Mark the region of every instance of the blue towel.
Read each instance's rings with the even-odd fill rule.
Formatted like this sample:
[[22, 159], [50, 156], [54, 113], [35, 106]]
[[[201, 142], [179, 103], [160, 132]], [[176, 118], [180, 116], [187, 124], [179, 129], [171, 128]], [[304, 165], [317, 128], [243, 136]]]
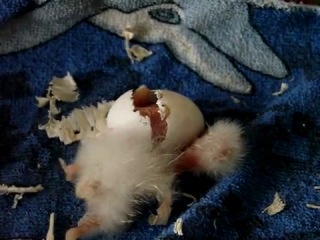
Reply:
[[[307, 208], [307, 204], [320, 205], [320, 192], [313, 187], [320, 184], [320, 94], [320, 9], [270, 0], [130, 0], [0, 0], [0, 184], [23, 186], [43, 185], [44, 190], [38, 193], [24, 195], [13, 209], [14, 194], [0, 195], [0, 239], [26, 238], [31, 239], [44, 239], [47, 232], [50, 212], [55, 212], [55, 239], [64, 239], [64, 232], [75, 225], [85, 211], [83, 202], [75, 198], [73, 185], [65, 181], [64, 174], [58, 162], [60, 156], [71, 164], [78, 144], [65, 145], [55, 138], [49, 139], [44, 131], [38, 130], [38, 125], [46, 121], [47, 111], [35, 106], [35, 96], [43, 96], [49, 83], [54, 76], [63, 77], [69, 72], [74, 78], [79, 88], [80, 97], [77, 102], [60, 105], [63, 114], [67, 114], [75, 107], [90, 105], [102, 100], [113, 100], [128, 90], [144, 84], [153, 89], [165, 88], [179, 92], [194, 100], [201, 109], [210, 124], [221, 118], [238, 119], [245, 127], [245, 134], [248, 144], [248, 153], [244, 160], [242, 169], [218, 182], [203, 176], [193, 176], [186, 174], [181, 177], [183, 191], [194, 196], [199, 200], [188, 208], [188, 199], [178, 199], [174, 206], [173, 213], [167, 226], [149, 226], [145, 218], [139, 219], [126, 231], [112, 239], [320, 239], [319, 209]], [[124, 40], [120, 35], [126, 26], [131, 26], [136, 35], [132, 44], [138, 44], [153, 52], [151, 56], [140, 62], [131, 63], [124, 48]], [[283, 211], [272, 216], [263, 211], [272, 201], [277, 191], [286, 204]], [[174, 223], [178, 218], [182, 219], [182, 237], [174, 233]], [[279, 95], [272, 94], [279, 91], [282, 84], [287, 84], [288, 89]]]

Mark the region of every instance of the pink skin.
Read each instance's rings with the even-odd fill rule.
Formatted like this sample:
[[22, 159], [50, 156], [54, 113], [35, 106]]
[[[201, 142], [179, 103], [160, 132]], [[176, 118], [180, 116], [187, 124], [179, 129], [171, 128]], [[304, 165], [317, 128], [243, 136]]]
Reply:
[[65, 240], [76, 240], [82, 237], [90, 234], [95, 232], [100, 225], [99, 219], [91, 218], [83, 221], [76, 227], [72, 228], [67, 231], [65, 236]]
[[179, 159], [175, 167], [176, 173], [181, 173], [187, 171], [197, 173], [202, 172], [212, 176], [223, 176], [232, 172], [237, 168], [241, 161], [241, 159], [245, 153], [245, 143], [242, 137], [242, 131], [241, 126], [234, 122], [226, 121], [219, 121], [212, 125], [205, 134], [193, 142], [193, 143], [190, 147], [186, 149]]
[[74, 163], [75, 164], [71, 164], [67, 166], [66, 167], [64, 170], [66, 176], [66, 180], [72, 182], [76, 177], [80, 170], [80, 166], [78, 164]]
[[[196, 145], [193, 145], [187, 149], [181, 157], [179, 162], [176, 166], [176, 170], [179, 174], [180, 173], [187, 171], [191, 171], [191, 172], [204, 170], [206, 169], [203, 169], [205, 167], [200, 164], [200, 160], [202, 153], [202, 149], [197, 147]], [[216, 162], [220, 162], [227, 161], [230, 156], [232, 152], [229, 148], [222, 143], [221, 143], [215, 154], [215, 156], [211, 159], [213, 165]]]
[[154, 225], [163, 225], [167, 224], [169, 218], [171, 214], [171, 209], [172, 201], [171, 194], [167, 194], [163, 199], [160, 205], [157, 210], [157, 215], [150, 215], [149, 218], [149, 224]]
[[[89, 219], [85, 219], [79, 223], [77, 227], [72, 228], [67, 231], [65, 237], [66, 240], [76, 240], [80, 238], [96, 231], [100, 224], [98, 220], [99, 219], [91, 218], [87, 218]], [[78, 164], [74, 163], [64, 167], [64, 171], [66, 176], [66, 180], [72, 182], [74, 181], [80, 170], [80, 166]], [[86, 186], [87, 188], [83, 189], [83, 188], [77, 191], [76, 195], [78, 198], [85, 199], [90, 196], [92, 197], [90, 193], [94, 193], [94, 192], [96, 185], [93, 185], [91, 190], [90, 186]]]

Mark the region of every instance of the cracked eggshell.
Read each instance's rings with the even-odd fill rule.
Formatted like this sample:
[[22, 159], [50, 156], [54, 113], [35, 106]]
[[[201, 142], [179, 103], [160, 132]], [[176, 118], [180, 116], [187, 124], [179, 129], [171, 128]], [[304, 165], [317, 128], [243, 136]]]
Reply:
[[[161, 148], [166, 151], [173, 151], [192, 143], [205, 129], [205, 123], [204, 118], [200, 110], [192, 100], [179, 93], [167, 90], [150, 90], [157, 98], [156, 104], [158, 107], [157, 111], [160, 113], [160, 117], [165, 121], [166, 121], [167, 127], [166, 133], [163, 140], [159, 143]], [[124, 131], [129, 130], [128, 132], [145, 136], [146, 141], [152, 141], [152, 126], [150, 116], [142, 116], [139, 110], [135, 111], [135, 107], [133, 101], [133, 90], [129, 90], [117, 99], [109, 111], [107, 118], [107, 124], [108, 128]], [[157, 107], [154, 106], [149, 108], [155, 109]], [[133, 132], [132, 129], [136, 129]]]
[[141, 116], [137, 110], [136, 112], [134, 107], [132, 98], [133, 90], [129, 90], [118, 98], [114, 103], [109, 112], [106, 119], [107, 123], [107, 127], [110, 129], [120, 129], [121, 131], [130, 130], [131, 133], [133, 128], [137, 131], [133, 131], [139, 133], [139, 135], [145, 135], [146, 139], [151, 141], [151, 137], [150, 118]]
[[161, 111], [161, 105], [166, 106], [169, 110], [169, 114], [166, 119], [168, 127], [166, 137], [161, 144], [164, 149], [169, 150], [173, 150], [177, 148], [180, 148], [192, 143], [200, 134], [202, 134], [205, 128], [205, 123], [204, 118], [200, 110], [192, 100], [176, 92], [171, 91], [167, 90], [156, 90], [155, 93], [157, 96], [158, 100], [157, 104]]

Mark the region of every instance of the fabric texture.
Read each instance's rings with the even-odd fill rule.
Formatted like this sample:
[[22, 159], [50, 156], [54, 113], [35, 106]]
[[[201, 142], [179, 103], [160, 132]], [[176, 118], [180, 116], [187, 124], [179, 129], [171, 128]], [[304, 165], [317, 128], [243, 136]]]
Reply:
[[[141, 218], [126, 231], [113, 239], [320, 239], [319, 209], [308, 208], [306, 204], [320, 204], [320, 192], [314, 189], [320, 182], [319, 170], [320, 152], [320, 82], [320, 10], [316, 7], [277, 1], [241, 0], [136, 0], [42, 0], [35, 1], [27, 0], [0, 1], [0, 184], [23, 186], [43, 185], [44, 190], [38, 193], [24, 195], [13, 209], [14, 194], [0, 195], [0, 239], [44, 239], [48, 228], [50, 212], [56, 212], [55, 233], [56, 239], [64, 239], [65, 230], [76, 225], [84, 212], [84, 203], [75, 198], [73, 185], [67, 182], [58, 161], [60, 157], [71, 163], [77, 148], [77, 143], [66, 146], [57, 139], [49, 139], [44, 131], [38, 130], [38, 125], [46, 121], [47, 111], [35, 106], [35, 96], [43, 96], [53, 76], [62, 77], [69, 72], [74, 78], [79, 88], [80, 96], [78, 102], [61, 104], [62, 113], [66, 115], [75, 107], [86, 106], [102, 100], [113, 100], [126, 91], [144, 84], [153, 89], [165, 88], [179, 92], [194, 100], [203, 112], [209, 124], [226, 117], [240, 121], [245, 127], [248, 150], [241, 169], [234, 174], [218, 182], [203, 176], [182, 175], [181, 182], [183, 191], [196, 197], [198, 201], [191, 206], [187, 207], [188, 199], [180, 199], [174, 204], [172, 216], [167, 226], [149, 226], [146, 218]], [[137, 43], [152, 51], [152, 55], [141, 62], [131, 63], [126, 53], [121, 32], [128, 25], [138, 30], [133, 43]], [[273, 216], [267, 215], [263, 210], [272, 203], [276, 191], [286, 203], [285, 210]], [[178, 218], [182, 218], [182, 237], [174, 233], [174, 223]], [[288, 89], [278, 96], [272, 93], [279, 91], [282, 83], [288, 84]], [[111, 238], [104, 234], [103, 239]]]

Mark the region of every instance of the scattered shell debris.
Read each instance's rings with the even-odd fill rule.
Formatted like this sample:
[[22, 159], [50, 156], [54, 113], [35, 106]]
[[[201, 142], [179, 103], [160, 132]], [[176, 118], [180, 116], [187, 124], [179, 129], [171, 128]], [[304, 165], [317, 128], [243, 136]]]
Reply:
[[276, 192], [274, 196], [274, 199], [271, 205], [264, 209], [262, 213], [267, 212], [267, 214], [271, 216], [276, 214], [280, 212], [284, 209], [286, 205], [285, 203], [280, 197], [279, 193]]
[[130, 47], [130, 40], [132, 40], [134, 36], [134, 31], [132, 27], [128, 26], [123, 31], [122, 36], [124, 37], [125, 41], [125, 49], [129, 58], [133, 64], [135, 60], [136, 61], [140, 62], [144, 59], [152, 55], [153, 54], [152, 52], [137, 44], [134, 45]]
[[45, 130], [49, 138], [53, 138], [58, 137], [60, 141], [67, 145], [80, 140], [86, 137], [95, 137], [106, 130], [106, 122], [105, 118], [111, 107], [114, 101], [107, 102], [103, 101], [97, 103], [97, 106], [92, 105], [88, 107], [84, 107], [81, 109], [77, 108], [72, 111], [67, 117], [63, 116], [60, 121], [55, 119], [49, 112], [48, 121], [45, 125], [39, 125], [39, 130]]
[[49, 90], [51, 90], [51, 94], [59, 101], [68, 102], [74, 102], [78, 100], [79, 95], [78, 91], [77, 86], [73, 78], [69, 72], [68, 71], [66, 77], [60, 78], [54, 77], [52, 81], [50, 82], [49, 86]]
[[58, 109], [56, 105], [57, 99], [53, 97], [51, 97], [49, 101], [49, 111], [53, 116], [58, 114], [60, 113], [60, 109]]
[[240, 102], [241, 101], [237, 98], [233, 96], [231, 96], [232, 101], [236, 104], [239, 104]]
[[281, 83], [280, 90], [278, 92], [274, 92], [272, 95], [276, 96], [280, 96], [281, 95], [288, 90], [289, 86], [287, 83]]
[[178, 235], [179, 236], [183, 236], [183, 230], [182, 232], [183, 227], [182, 229], [183, 225], [183, 221], [182, 218], [178, 218], [174, 224], [174, 233]]
[[49, 99], [46, 97], [36, 97], [38, 96], [35, 97], [37, 101], [37, 105], [40, 109], [41, 108], [45, 106], [49, 103]]
[[49, 222], [49, 226], [48, 231], [46, 235], [46, 240], [54, 240], [54, 226], [55, 214], [53, 211], [50, 215]]
[[58, 159], [61, 167], [64, 171], [65, 173], [67, 169], [67, 165], [64, 159], [60, 158]]
[[7, 194], [14, 193], [18, 194], [29, 193], [36, 193], [42, 191], [44, 189], [42, 185], [40, 184], [36, 186], [24, 187], [17, 187], [13, 185], [14, 186], [8, 186], [3, 184], [1, 185], [0, 186], [0, 195], [3, 194]]
[[320, 205], [310, 204], [306, 204], [306, 207], [313, 209], [316, 209], [320, 210]]
[[69, 71], [65, 77], [61, 78], [54, 77], [52, 81], [49, 84], [47, 91], [46, 97], [35, 97], [38, 102], [37, 106], [40, 108], [44, 107], [49, 104], [48, 117], [48, 121], [46, 124], [37, 126], [39, 130], [45, 130], [49, 138], [57, 138], [66, 145], [67, 145], [80, 140], [86, 137], [95, 137], [106, 130], [106, 122], [105, 118], [111, 107], [114, 101], [107, 102], [107, 101], [98, 102], [96, 106], [92, 105], [74, 109], [68, 116], [62, 116], [60, 120], [56, 120], [54, 116], [60, 113], [60, 109], [58, 109], [56, 105], [57, 101], [70, 102], [74, 102], [78, 100], [79, 96], [77, 85]]
[[21, 200], [23, 197], [23, 193], [19, 194], [16, 194], [14, 198], [14, 202], [12, 208], [15, 209], [16, 209], [17, 206], [20, 199]]
[[[62, 78], [55, 77], [54, 76], [47, 89], [47, 93], [45, 97], [35, 97], [37, 101], [37, 106], [40, 108], [47, 106], [49, 103], [48, 117], [48, 121], [46, 124], [37, 126], [41, 130], [45, 130], [49, 138], [59, 137], [60, 141], [64, 142], [65, 144], [69, 144], [75, 141], [80, 140], [82, 136], [86, 134], [88, 128], [92, 128], [87, 118], [90, 117], [92, 118], [101, 125], [102, 119], [99, 118], [104, 112], [108, 105], [103, 102], [99, 103], [97, 107], [92, 106], [81, 109], [77, 109], [73, 112], [67, 117], [62, 117], [61, 121], [56, 120], [54, 116], [60, 113], [60, 109], [58, 109], [56, 105], [57, 101], [68, 102], [74, 102], [78, 100], [79, 96], [78, 89], [76, 83], [70, 73], [68, 72], [66, 76]], [[76, 111], [80, 111], [81, 113], [77, 115]], [[78, 117], [82, 117], [82, 119], [78, 119]], [[76, 132], [79, 131], [79, 134]], [[94, 116], [90, 115], [94, 114]]]
[[58, 101], [69, 102], [74, 102], [78, 100], [79, 95], [78, 91], [77, 86], [73, 78], [69, 72], [67, 72], [67, 74], [64, 78], [53, 77], [52, 81], [49, 83], [49, 87], [47, 89], [47, 93], [45, 97], [39, 97], [37, 96], [35, 97], [37, 101], [37, 106], [40, 108], [45, 107], [48, 103], [49, 105], [49, 110], [52, 115], [56, 115], [59, 114], [60, 110], [56, 107], [56, 102]]
[[1, 186], [0, 184], [0, 195], [9, 194], [15, 194], [13, 201], [12, 209], [16, 209], [19, 201], [20, 200], [22, 199], [24, 194], [27, 193], [36, 193], [42, 191], [43, 189], [42, 185], [40, 184], [36, 186], [24, 187], [18, 187], [13, 185], [11, 186], [6, 185], [2, 184]]
[[[320, 210], [320, 205], [317, 205], [308, 203], [307, 205], [306, 203], [306, 206], [307, 208], [316, 209]], [[314, 186], [313, 189], [316, 190], [320, 190], [320, 186]]]
[[134, 59], [135, 60], [139, 62], [140, 62], [144, 59], [152, 55], [153, 54], [152, 51], [150, 51], [139, 45], [136, 44], [132, 46], [129, 50], [131, 54], [131, 55]]

